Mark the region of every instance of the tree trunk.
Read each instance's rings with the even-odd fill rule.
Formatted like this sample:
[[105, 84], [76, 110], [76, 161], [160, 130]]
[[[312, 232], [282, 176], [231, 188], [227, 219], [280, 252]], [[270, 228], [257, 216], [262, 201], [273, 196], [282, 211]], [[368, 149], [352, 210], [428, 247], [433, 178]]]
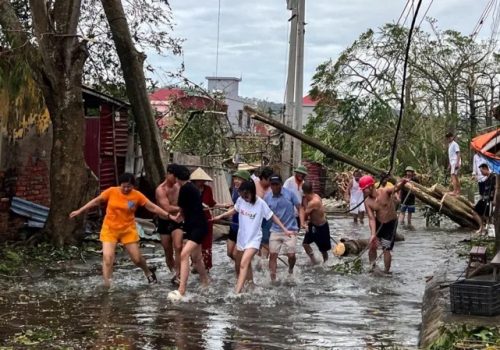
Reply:
[[153, 112], [148, 97], [143, 66], [145, 55], [137, 51], [132, 40], [127, 21], [122, 4], [120, 0], [102, 0], [103, 7], [111, 30], [123, 73], [128, 97], [131, 103], [133, 113], [139, 135], [142, 151], [147, 180], [151, 185], [156, 186], [164, 180], [167, 157], [163, 153], [161, 145], [159, 131], [155, 123]]
[[[83, 235], [82, 224], [83, 218], [73, 219], [68, 218], [70, 212], [84, 204], [94, 194], [92, 190], [96, 188], [90, 171], [86, 166], [83, 153], [84, 139], [84, 118], [81, 85], [81, 69], [80, 72], [65, 72], [69, 74], [61, 74], [61, 78], [56, 86], [43, 86], [46, 103], [51, 117], [53, 134], [50, 169], [50, 180], [51, 208], [45, 229], [46, 233], [56, 245], [60, 246], [74, 243], [79, 241]], [[93, 186], [89, 186], [93, 182]]]
[[50, 189], [51, 199], [50, 210], [44, 233], [58, 246], [77, 242], [81, 226], [81, 221], [69, 220], [68, 216], [71, 211], [80, 206], [88, 199], [88, 183], [90, 171], [86, 168], [83, 154], [84, 138], [84, 115], [82, 105], [81, 82], [83, 66], [87, 56], [84, 43], [78, 41], [76, 31], [80, 13], [81, 0], [57, 0], [49, 3], [37, 0], [30, 0], [31, 22], [37, 45], [32, 45], [20, 21], [8, 0], [0, 0], [0, 23], [4, 35], [11, 47], [22, 47], [22, 50], [17, 50], [20, 60], [24, 59], [28, 62], [34, 79], [42, 91], [51, 118], [53, 135], [50, 169]]
[[[405, 184], [405, 189], [414, 193], [417, 199], [430, 206], [440, 213], [447, 216], [452, 220], [462, 226], [474, 228], [479, 228], [479, 224], [474, 217], [472, 206], [466, 199], [461, 197], [455, 198], [449, 195], [445, 195], [435, 188], [430, 189], [414, 182]], [[320, 142], [281, 123], [250, 107], [245, 106], [244, 110], [255, 119], [272, 126], [286, 133], [319, 150], [329, 157], [348, 164], [376, 176], [385, 173], [384, 170], [376, 168], [368, 164], [364, 163], [337, 150], [331, 148]]]
[[469, 85], [468, 90], [469, 109], [470, 111], [470, 137], [471, 139], [475, 137], [477, 132], [477, 124], [478, 124], [477, 120], [476, 111], [475, 94], [474, 87]]

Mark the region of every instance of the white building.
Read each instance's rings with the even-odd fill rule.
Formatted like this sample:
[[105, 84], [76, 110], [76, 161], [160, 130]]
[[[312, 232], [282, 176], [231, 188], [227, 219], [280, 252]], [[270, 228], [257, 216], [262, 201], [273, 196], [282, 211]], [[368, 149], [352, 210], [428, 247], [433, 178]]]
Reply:
[[206, 77], [208, 84], [208, 88], [209, 92], [217, 92], [225, 97], [225, 102], [228, 107], [227, 112], [230, 123], [235, 133], [251, 133], [254, 129], [254, 122], [243, 110], [245, 103], [243, 99], [239, 95], [239, 83], [241, 82], [241, 78], [229, 77]]
[[303, 97], [303, 126], [305, 127], [307, 124], [310, 118], [315, 116], [316, 115], [314, 111], [314, 109], [317, 103], [317, 101], [312, 99], [310, 95], [307, 95]]

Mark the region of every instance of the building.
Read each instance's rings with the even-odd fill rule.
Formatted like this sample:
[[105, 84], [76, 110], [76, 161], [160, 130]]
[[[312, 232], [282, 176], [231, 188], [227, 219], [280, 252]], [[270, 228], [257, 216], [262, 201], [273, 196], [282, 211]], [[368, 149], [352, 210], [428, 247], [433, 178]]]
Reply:
[[[119, 174], [124, 172], [128, 141], [128, 112], [130, 104], [84, 86], [82, 92], [84, 105], [85, 127], [82, 131], [85, 135], [84, 156], [88, 166], [96, 176], [101, 190], [116, 185]], [[5, 138], [0, 155], [0, 191], [2, 195], [10, 198], [14, 196], [45, 206], [50, 206], [50, 192], [49, 185], [50, 159], [52, 144], [52, 130], [48, 113], [43, 112], [46, 119], [41, 118], [45, 126], [40, 128], [40, 121], [36, 120], [30, 125], [26, 127], [26, 132], [20, 136], [7, 139], [7, 135], [1, 135]]]
[[303, 97], [303, 126], [305, 127], [307, 124], [310, 118], [315, 116], [316, 115], [314, 111], [315, 107], [316, 107], [317, 101], [313, 99], [310, 95], [307, 95]]
[[255, 123], [250, 116], [245, 113], [244, 110], [245, 100], [239, 96], [239, 83], [241, 82], [241, 78], [229, 77], [206, 77], [208, 84], [208, 91], [215, 94], [220, 94], [222, 95], [227, 106], [227, 113], [233, 132], [238, 134], [247, 133], [255, 133]]

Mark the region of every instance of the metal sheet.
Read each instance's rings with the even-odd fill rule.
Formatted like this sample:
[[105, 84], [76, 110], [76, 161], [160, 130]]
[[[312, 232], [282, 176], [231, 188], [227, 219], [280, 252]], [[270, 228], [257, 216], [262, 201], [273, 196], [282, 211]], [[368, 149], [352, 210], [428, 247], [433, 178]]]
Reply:
[[23, 199], [19, 197], [13, 197], [12, 200], [10, 209], [16, 214], [30, 219], [31, 222], [37, 222], [43, 224], [46, 222], [49, 212], [49, 208]]

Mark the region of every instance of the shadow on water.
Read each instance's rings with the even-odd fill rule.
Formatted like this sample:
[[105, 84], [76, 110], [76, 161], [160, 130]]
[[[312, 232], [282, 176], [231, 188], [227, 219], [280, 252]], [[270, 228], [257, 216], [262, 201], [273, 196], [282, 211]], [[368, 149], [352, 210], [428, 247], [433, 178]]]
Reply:
[[[450, 229], [425, 230], [423, 221], [416, 221], [416, 231], [399, 230], [406, 236], [406, 240], [396, 244], [392, 277], [378, 277], [365, 273], [357, 275], [341, 275], [332, 271], [331, 265], [339, 261], [335, 257], [325, 266], [311, 266], [301, 247], [293, 280], [288, 280], [286, 269], [280, 262], [279, 269], [280, 285], [271, 287], [266, 268], [256, 272], [256, 289], [239, 297], [233, 294], [234, 280], [233, 266], [225, 255], [225, 242], [214, 243], [214, 267], [210, 273], [213, 284], [206, 290], [197, 290], [197, 277], [191, 276], [189, 296], [185, 302], [174, 304], [167, 301], [166, 294], [172, 289], [160, 249], [148, 253], [149, 261], [161, 266], [158, 275], [159, 285], [147, 286], [143, 275], [126, 260], [118, 261], [114, 275], [115, 285], [111, 291], [102, 290], [100, 273], [67, 271], [16, 284], [1, 282], [0, 305], [0, 347], [54, 349], [297, 349], [344, 349], [415, 348], [419, 331], [421, 302], [426, 280], [439, 266], [448, 264], [463, 268], [454, 251], [457, 242], [467, 237], [468, 233], [457, 233]], [[368, 226], [354, 226], [348, 218], [333, 218], [331, 224], [333, 237], [359, 238], [368, 236]]]

